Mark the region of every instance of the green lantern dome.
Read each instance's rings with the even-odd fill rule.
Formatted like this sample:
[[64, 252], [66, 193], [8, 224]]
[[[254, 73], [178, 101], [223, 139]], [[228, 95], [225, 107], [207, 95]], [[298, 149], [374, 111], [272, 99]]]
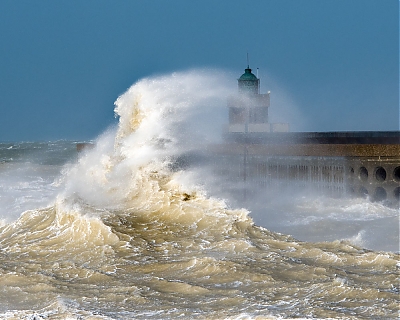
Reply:
[[245, 73], [241, 75], [241, 76], [238, 80], [238, 85], [239, 91], [240, 93], [253, 94], [258, 94], [259, 92], [259, 79], [252, 73], [250, 67], [249, 69], [249, 65], [245, 70]]
[[246, 81], [251, 80], [255, 81], [258, 80], [256, 76], [250, 71], [252, 71], [249, 67], [245, 69], [245, 73], [241, 75], [242, 76], [238, 79], [240, 80], [244, 80]]

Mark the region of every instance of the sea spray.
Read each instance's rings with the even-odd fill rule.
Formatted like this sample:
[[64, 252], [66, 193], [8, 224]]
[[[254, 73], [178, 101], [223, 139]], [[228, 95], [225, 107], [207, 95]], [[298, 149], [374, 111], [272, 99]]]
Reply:
[[73, 198], [95, 207], [111, 210], [145, 215], [154, 219], [161, 219], [193, 225], [201, 221], [205, 225], [205, 217], [210, 220], [208, 224], [210, 228], [220, 221], [227, 219], [223, 224], [228, 228], [232, 221], [251, 221], [245, 210], [228, 210], [223, 201], [207, 199], [203, 189], [195, 186], [185, 188], [180, 184], [186, 172], [171, 170], [171, 163], [182, 154], [201, 149], [205, 143], [201, 138], [200, 133], [186, 123], [193, 115], [198, 113], [200, 108], [206, 109], [215, 105], [229, 91], [218, 83], [216, 76], [202, 75], [195, 72], [187, 72], [166, 77], [140, 80], [116, 100], [115, 112], [119, 119], [118, 127], [110, 130], [101, 136], [96, 143], [96, 148], [89, 150], [79, 160], [78, 164], [65, 172], [66, 190], [59, 198]]
[[205, 104], [215, 102], [220, 95], [218, 74], [189, 72], [139, 81], [116, 101], [116, 112], [120, 118], [119, 126], [103, 134], [96, 142], [96, 148], [86, 151], [76, 163], [65, 167], [61, 185], [64, 189], [51, 206], [27, 211], [17, 220], [0, 228], [0, 314], [5, 319], [33, 318], [122, 319], [157, 319], [286, 318], [336, 318], [355, 319], [366, 318], [397, 319], [399, 310], [399, 256], [393, 253], [368, 251], [355, 246], [346, 241], [315, 243], [301, 242], [289, 236], [272, 232], [254, 225], [246, 210], [232, 210], [221, 200], [208, 196], [205, 190], [191, 181], [187, 172], [173, 163], [179, 156], [201, 146], [201, 133], [189, 120]]
[[8, 223], [17, 219], [24, 211], [47, 206], [53, 203], [56, 195], [63, 190], [60, 185], [56, 182], [60, 173], [60, 167], [69, 162], [76, 162], [76, 143], [73, 141], [56, 141], [54, 142], [26, 142], [0, 143], [0, 221]]

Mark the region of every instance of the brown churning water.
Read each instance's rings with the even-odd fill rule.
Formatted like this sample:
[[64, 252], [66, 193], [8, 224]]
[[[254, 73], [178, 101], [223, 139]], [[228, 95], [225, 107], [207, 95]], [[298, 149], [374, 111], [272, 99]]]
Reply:
[[397, 319], [399, 314], [399, 255], [395, 253], [370, 251], [342, 241], [314, 243], [305, 242], [256, 226], [245, 209], [231, 209], [222, 200], [210, 197], [199, 187], [195, 187], [185, 172], [170, 169], [173, 157], [190, 148], [198, 137], [194, 134], [183, 142], [180, 135], [193, 107], [211, 101], [221, 90], [213, 79], [193, 73], [141, 80], [116, 101], [116, 113], [121, 117], [117, 130], [106, 133], [96, 142], [96, 148], [87, 151], [77, 162], [64, 168], [60, 192], [52, 204], [47, 207], [25, 211], [16, 221], [5, 223], [0, 230], [0, 314], [3, 319], [269, 319], [283, 318]]

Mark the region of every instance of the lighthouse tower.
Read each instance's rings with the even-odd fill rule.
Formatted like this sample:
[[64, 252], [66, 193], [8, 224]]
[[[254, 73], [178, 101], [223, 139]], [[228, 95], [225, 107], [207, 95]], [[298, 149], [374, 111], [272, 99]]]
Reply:
[[253, 74], [251, 69], [248, 66], [238, 80], [238, 94], [228, 98], [229, 118], [229, 132], [245, 133], [254, 132], [270, 132], [270, 125], [268, 122], [268, 109], [270, 105], [270, 98], [269, 93], [265, 94], [260, 94], [260, 80]]
[[229, 97], [227, 103], [229, 110], [229, 120], [228, 133], [263, 133], [289, 131], [289, 127], [288, 124], [273, 124], [269, 123], [268, 112], [270, 105], [270, 93], [264, 94], [260, 94], [260, 79], [256, 77], [248, 66], [238, 80], [238, 94]]

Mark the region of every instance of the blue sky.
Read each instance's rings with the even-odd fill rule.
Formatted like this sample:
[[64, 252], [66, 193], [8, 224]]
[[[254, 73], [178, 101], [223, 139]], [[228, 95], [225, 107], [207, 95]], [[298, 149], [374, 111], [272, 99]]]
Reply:
[[[251, 68], [259, 68], [263, 91], [273, 89], [291, 103], [306, 121], [303, 125], [290, 124], [293, 129], [311, 131], [362, 130], [399, 130], [399, 2], [395, 0], [294, 0], [215, 1], [205, 0], [101, 1], [1, 0], [0, 5], [0, 141], [73, 139], [84, 140], [94, 138], [115, 121], [113, 111], [115, 99], [132, 84], [143, 77], [195, 68], [219, 68], [231, 73], [233, 81], [240, 76], [246, 66], [246, 53], [249, 52]], [[274, 106], [274, 90], [271, 90], [271, 111]]]

